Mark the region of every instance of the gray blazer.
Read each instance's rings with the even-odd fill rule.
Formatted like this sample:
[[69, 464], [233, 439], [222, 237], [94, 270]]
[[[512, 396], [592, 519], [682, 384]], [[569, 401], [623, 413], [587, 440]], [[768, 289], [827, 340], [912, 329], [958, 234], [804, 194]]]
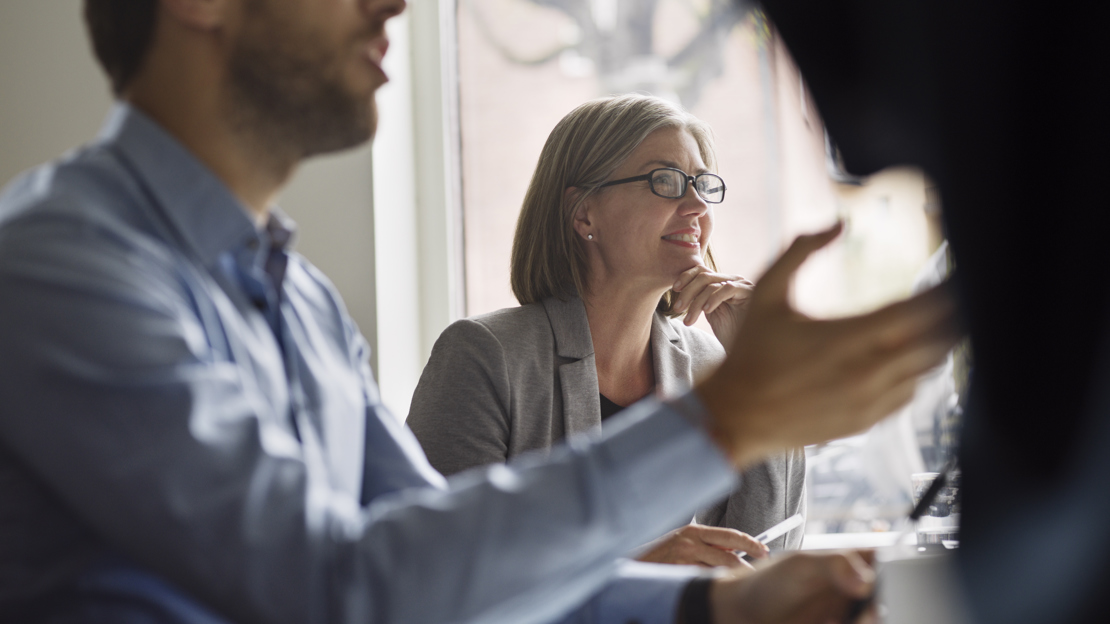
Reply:
[[[438, 338], [415, 392], [407, 422], [420, 441], [432, 465], [445, 475], [482, 465], [505, 461], [523, 452], [546, 449], [570, 434], [601, 431], [601, 418], [594, 352], [584, 305], [578, 297], [564, 301], [552, 298], [538, 303], [498, 311], [455, 322]], [[702, 524], [730, 527], [755, 535], [795, 513], [804, 512], [804, 453], [799, 449], [755, 465], [743, 472], [741, 488], [719, 503], [697, 515]], [[656, 313], [650, 335], [658, 394], [675, 397], [713, 369], [724, 357], [724, 350], [715, 338]], [[770, 544], [774, 548], [797, 548], [802, 544], [802, 527]]]

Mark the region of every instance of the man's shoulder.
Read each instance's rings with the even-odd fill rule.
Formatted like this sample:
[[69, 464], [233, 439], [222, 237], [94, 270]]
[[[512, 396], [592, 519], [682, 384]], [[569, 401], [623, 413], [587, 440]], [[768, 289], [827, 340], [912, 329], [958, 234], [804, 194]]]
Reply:
[[21, 174], [0, 193], [0, 273], [8, 277], [61, 283], [139, 293], [164, 290], [174, 281], [166, 279], [167, 271], [173, 272], [178, 263], [173, 247], [158, 231], [150, 217], [148, 202], [139, 184], [107, 149], [94, 144]]
[[[135, 229], [143, 220], [141, 212], [135, 209], [144, 201], [142, 189], [120, 161], [105, 146], [92, 144], [74, 150], [59, 158], [22, 173], [0, 191], [0, 231], [18, 229], [27, 234], [27, 229], [40, 233], [49, 229], [56, 235], [67, 223], [71, 229], [77, 226], [85, 233], [103, 228]], [[46, 224], [54, 224], [56, 228], [48, 228]]]

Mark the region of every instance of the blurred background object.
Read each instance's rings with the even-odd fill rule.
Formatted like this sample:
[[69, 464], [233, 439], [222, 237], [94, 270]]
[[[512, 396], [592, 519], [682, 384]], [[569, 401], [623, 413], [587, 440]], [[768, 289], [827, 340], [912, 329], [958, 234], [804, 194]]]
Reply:
[[764, 7], [788, 43], [839, 147], [846, 170], [860, 176], [897, 164], [911, 163], [926, 169], [942, 194], [946, 235], [958, 268], [955, 284], [969, 328], [975, 367], [965, 368], [958, 348], [953, 370], [964, 413], [959, 445], [962, 504], [958, 568], [974, 621], [989, 624], [1082, 624], [1110, 622], [1110, 598], [1104, 583], [1110, 576], [1110, 497], [1105, 493], [1110, 471], [1110, 263], [1107, 259], [1106, 171], [1110, 165], [1110, 94], [1101, 78], [1110, 74], [1110, 54], [1098, 5], [1084, 4], [1046, 11], [1045, 4], [1018, 0], [765, 0]]

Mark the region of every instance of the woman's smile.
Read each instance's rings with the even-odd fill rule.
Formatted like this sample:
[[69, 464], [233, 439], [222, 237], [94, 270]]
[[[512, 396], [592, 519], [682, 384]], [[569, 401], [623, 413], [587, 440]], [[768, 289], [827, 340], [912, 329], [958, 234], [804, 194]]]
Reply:
[[690, 249], [700, 249], [700, 231], [691, 228], [681, 230], [662, 236], [661, 239], [666, 242]]

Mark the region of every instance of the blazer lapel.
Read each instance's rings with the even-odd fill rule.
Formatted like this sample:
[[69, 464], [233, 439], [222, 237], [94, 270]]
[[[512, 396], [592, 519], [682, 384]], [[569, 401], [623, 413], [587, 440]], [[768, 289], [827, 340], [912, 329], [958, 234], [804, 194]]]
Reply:
[[573, 360], [559, 366], [559, 380], [561, 388], [564, 426], [565, 435], [600, 430], [601, 422], [598, 381], [593, 347], [584, 305], [578, 297], [565, 300], [550, 298], [543, 302], [553, 331], [556, 353], [560, 358]]
[[566, 435], [599, 430], [601, 426], [601, 420], [599, 394], [594, 356], [592, 354], [583, 359], [559, 366], [559, 372], [563, 404], [564, 430]]
[[651, 336], [652, 352], [656, 384], [656, 395], [666, 398], [673, 398], [689, 389], [693, 382], [693, 377], [690, 356], [683, 348], [681, 337], [666, 317], [657, 311], [653, 318]]

